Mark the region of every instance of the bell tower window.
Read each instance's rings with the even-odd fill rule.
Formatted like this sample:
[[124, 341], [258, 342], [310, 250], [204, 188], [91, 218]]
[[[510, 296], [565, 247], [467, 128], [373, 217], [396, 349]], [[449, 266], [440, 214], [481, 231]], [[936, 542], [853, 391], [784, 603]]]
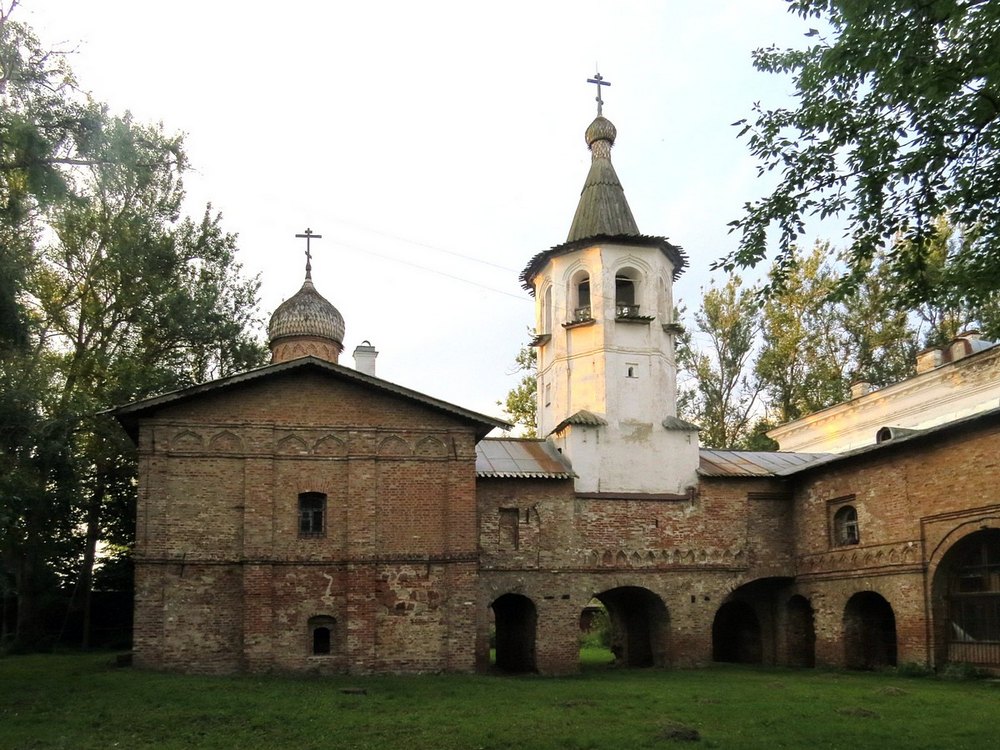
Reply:
[[575, 304], [573, 310], [573, 322], [580, 322], [593, 319], [591, 304], [590, 283], [590, 277], [585, 273], [575, 281]]
[[640, 308], [637, 302], [637, 293], [636, 272], [631, 269], [625, 269], [616, 273], [615, 284], [616, 318], [637, 318], [640, 314]]

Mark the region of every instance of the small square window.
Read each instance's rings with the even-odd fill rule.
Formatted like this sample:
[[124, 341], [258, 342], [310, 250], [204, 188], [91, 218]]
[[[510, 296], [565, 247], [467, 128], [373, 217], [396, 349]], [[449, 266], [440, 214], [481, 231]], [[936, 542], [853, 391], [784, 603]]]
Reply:
[[626, 363], [626, 378], [633, 379], [638, 378], [638, 363]]

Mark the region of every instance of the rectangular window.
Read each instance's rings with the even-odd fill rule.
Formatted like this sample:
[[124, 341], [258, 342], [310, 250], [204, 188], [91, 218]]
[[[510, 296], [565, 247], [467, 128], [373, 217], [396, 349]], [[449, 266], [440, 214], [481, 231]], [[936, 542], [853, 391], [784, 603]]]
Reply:
[[322, 493], [312, 492], [298, 494], [299, 523], [299, 536], [315, 536], [322, 535], [325, 530], [325, 517], [326, 495]]
[[498, 545], [500, 550], [514, 550], [518, 549], [519, 543], [519, 526], [520, 512], [518, 508], [499, 508], [499, 534]]

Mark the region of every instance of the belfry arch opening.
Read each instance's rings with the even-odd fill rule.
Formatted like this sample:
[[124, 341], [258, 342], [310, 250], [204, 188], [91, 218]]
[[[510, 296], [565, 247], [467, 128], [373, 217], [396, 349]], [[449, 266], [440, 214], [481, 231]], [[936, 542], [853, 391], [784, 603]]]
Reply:
[[570, 283], [570, 297], [571, 303], [570, 312], [572, 316], [570, 322], [579, 322], [588, 321], [594, 319], [591, 303], [591, 284], [589, 274], [585, 271], [579, 271], [574, 274]]
[[634, 318], [639, 316], [639, 273], [632, 268], [625, 268], [615, 272], [615, 292], [616, 318]]
[[896, 665], [897, 653], [897, 644], [895, 614], [887, 600], [879, 594], [871, 591], [855, 593], [846, 604], [843, 617], [843, 637], [845, 652], [845, 666], [851, 669], [872, 670]]
[[669, 613], [661, 598], [648, 589], [632, 586], [625, 586], [611, 589], [595, 595], [606, 609], [611, 629], [610, 646], [616, 665], [631, 667], [666, 667], [669, 633]]
[[523, 673], [536, 671], [535, 645], [537, 621], [537, 613], [534, 603], [527, 597], [519, 594], [507, 593], [497, 598], [491, 605], [494, 614], [495, 634], [495, 665], [497, 669], [511, 673]]

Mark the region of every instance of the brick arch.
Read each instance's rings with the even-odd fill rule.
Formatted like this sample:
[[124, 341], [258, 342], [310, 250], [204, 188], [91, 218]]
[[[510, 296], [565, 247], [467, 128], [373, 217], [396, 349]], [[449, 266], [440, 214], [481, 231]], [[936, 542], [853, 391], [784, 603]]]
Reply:
[[201, 435], [189, 429], [184, 429], [175, 434], [171, 440], [171, 448], [174, 450], [193, 450], [203, 448], [204, 441]]
[[391, 435], [382, 440], [378, 445], [377, 454], [380, 456], [408, 456], [412, 455], [412, 450], [407, 442], [397, 435]]
[[313, 452], [315, 455], [328, 457], [343, 456], [348, 455], [347, 446], [344, 441], [333, 435], [326, 435], [318, 440], [313, 447]]
[[223, 430], [212, 437], [209, 444], [210, 448], [216, 451], [228, 453], [237, 453], [242, 452], [243, 446], [242, 440], [234, 433], [228, 430]]
[[296, 435], [287, 435], [278, 441], [275, 449], [277, 454], [288, 455], [307, 455], [309, 451], [305, 441]]
[[438, 438], [431, 436], [427, 436], [420, 440], [416, 445], [415, 454], [420, 456], [433, 457], [446, 457], [448, 453], [446, 445]]
[[946, 553], [966, 537], [983, 530], [993, 528], [1000, 528], [1000, 515], [985, 515], [966, 521], [951, 529], [940, 541], [931, 552], [928, 558], [928, 571], [932, 576]]

